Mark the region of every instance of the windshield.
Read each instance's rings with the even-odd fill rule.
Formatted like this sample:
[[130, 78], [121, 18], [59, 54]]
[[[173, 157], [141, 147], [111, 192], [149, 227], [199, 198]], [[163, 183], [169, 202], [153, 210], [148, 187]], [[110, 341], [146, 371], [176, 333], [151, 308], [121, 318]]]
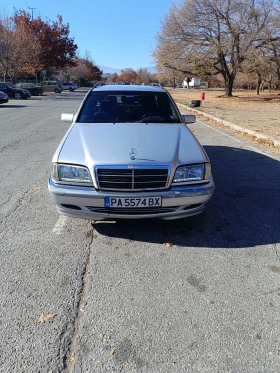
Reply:
[[135, 122], [152, 123], [150, 122], [163, 123], [177, 123], [182, 122], [172, 101], [166, 92], [134, 91], [92, 91], [85, 102], [78, 117], [77, 122], [84, 123], [114, 123]]

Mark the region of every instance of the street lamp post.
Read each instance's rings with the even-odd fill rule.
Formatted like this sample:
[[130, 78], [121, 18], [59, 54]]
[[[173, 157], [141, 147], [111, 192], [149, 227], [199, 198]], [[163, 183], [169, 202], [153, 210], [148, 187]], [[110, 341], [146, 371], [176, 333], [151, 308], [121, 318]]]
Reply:
[[31, 7], [28, 7], [28, 6], [26, 7], [32, 11], [32, 22], [33, 20], [33, 10], [37, 8], [33, 7], [35, 8]]

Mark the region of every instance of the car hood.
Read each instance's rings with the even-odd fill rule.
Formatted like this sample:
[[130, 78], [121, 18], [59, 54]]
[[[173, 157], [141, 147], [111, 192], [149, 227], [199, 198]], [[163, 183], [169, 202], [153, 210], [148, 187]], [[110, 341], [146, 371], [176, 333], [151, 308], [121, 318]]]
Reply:
[[[174, 124], [152, 123], [153, 124], [139, 123], [119, 123], [115, 124], [101, 123], [90, 124], [88, 123], [75, 123], [70, 130], [62, 142], [60, 149], [56, 154], [53, 161], [63, 163], [86, 165], [91, 168], [96, 165], [147, 165], [151, 166], [156, 165], [167, 165], [175, 167], [180, 164], [197, 163], [206, 162], [205, 153], [194, 136], [185, 124], [181, 123]], [[130, 152], [132, 148], [136, 150], [135, 159], [131, 159]]]
[[23, 93], [23, 91], [28, 92], [28, 89], [26, 88], [9, 87], [9, 90], [12, 92]]

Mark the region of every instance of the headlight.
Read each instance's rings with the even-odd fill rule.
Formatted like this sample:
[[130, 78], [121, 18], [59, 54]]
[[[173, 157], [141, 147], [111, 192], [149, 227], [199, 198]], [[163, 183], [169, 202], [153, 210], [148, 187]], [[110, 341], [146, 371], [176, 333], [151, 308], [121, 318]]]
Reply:
[[210, 178], [211, 172], [211, 168], [210, 163], [205, 163], [207, 164], [198, 164], [194, 165], [182, 166], [178, 167], [176, 171], [173, 179], [173, 183], [178, 183], [191, 182], [198, 181], [207, 180]]
[[58, 181], [74, 182], [81, 183], [92, 183], [92, 180], [89, 172], [87, 168], [82, 166], [69, 165], [53, 163], [52, 165], [51, 176], [53, 180]]

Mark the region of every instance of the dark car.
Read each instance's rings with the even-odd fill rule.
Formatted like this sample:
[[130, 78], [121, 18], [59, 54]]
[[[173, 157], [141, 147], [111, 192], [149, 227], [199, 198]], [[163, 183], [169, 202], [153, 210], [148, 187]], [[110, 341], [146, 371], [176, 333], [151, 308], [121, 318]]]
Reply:
[[97, 88], [101, 87], [105, 85], [104, 83], [97, 82], [94, 86], [94, 88]]
[[8, 95], [9, 97], [19, 99], [26, 99], [30, 97], [31, 95], [31, 94], [28, 90], [19, 88], [15, 88], [11, 85], [7, 83], [2, 83], [1, 81], [0, 86], [0, 90]]
[[7, 94], [1, 91], [0, 92], [0, 104], [7, 103], [9, 100], [9, 98]]
[[41, 95], [44, 93], [44, 88], [42, 86], [36, 85], [32, 83], [18, 83], [14, 85], [15, 88], [19, 88], [28, 90], [30, 92], [32, 96], [36, 96]]
[[94, 82], [87, 82], [83, 84], [83, 87], [94, 87], [96, 83]]

